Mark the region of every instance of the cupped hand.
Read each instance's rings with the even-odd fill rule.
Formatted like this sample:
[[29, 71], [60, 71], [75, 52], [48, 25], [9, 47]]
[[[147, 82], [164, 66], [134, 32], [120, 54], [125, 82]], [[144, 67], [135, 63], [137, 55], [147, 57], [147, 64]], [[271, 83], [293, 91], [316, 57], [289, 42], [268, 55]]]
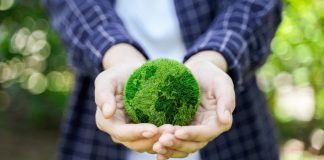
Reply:
[[[189, 154], [198, 151], [219, 135], [229, 130], [232, 124], [232, 113], [235, 107], [235, 94], [232, 80], [225, 71], [228, 66], [222, 66], [223, 63], [215, 62], [211, 61], [210, 58], [205, 58], [197, 57], [197, 58], [185, 64], [191, 71], [197, 80], [201, 90], [201, 102], [193, 122], [188, 126], [173, 126], [176, 128], [173, 134], [166, 132], [161, 135], [158, 142], [154, 144], [153, 150], [158, 153], [157, 158], [161, 160], [173, 157], [185, 157]], [[202, 55], [207, 57], [211, 55], [209, 53]], [[162, 153], [158, 151], [165, 151]], [[222, 58], [221, 56], [216, 58]]]
[[[123, 89], [126, 82], [133, 71], [145, 62], [142, 57], [138, 58], [138, 54], [134, 55], [136, 50], [128, 45], [121, 44], [111, 50], [110, 51], [107, 60], [106, 70], [102, 72], [96, 77], [95, 84], [95, 101], [97, 106], [96, 117], [96, 124], [99, 129], [109, 134], [114, 142], [122, 144], [132, 150], [139, 152], [144, 152], [155, 153], [152, 149], [153, 144], [158, 140], [159, 136], [158, 128], [152, 124], [147, 124], [143, 123], [139, 124], [131, 124], [130, 120], [124, 111], [123, 98]], [[115, 62], [126, 62], [121, 64]], [[135, 61], [136, 58], [141, 60]]]

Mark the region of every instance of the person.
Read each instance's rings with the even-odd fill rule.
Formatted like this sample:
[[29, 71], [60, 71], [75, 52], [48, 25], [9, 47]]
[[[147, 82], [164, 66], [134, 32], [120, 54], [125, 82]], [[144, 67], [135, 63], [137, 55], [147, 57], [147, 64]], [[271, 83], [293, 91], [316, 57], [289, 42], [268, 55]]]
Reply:
[[[275, 126], [267, 108], [265, 97], [258, 87], [256, 81], [255, 72], [266, 60], [270, 52], [270, 43], [281, 20], [281, 10], [282, 6], [280, 0], [160, 0], [153, 1], [142, 0], [44, 0], [52, 19], [52, 25], [59, 34], [68, 50], [70, 62], [75, 69], [76, 75], [75, 85], [66, 117], [62, 127], [62, 134], [58, 159], [102, 159], [121, 160], [150, 159], [152, 154], [156, 154], [157, 159], [180, 158], [210, 160], [244, 159], [249, 160], [273, 160], [278, 159], [278, 138], [276, 134]], [[165, 57], [182, 61], [191, 71], [199, 83], [202, 95], [202, 101], [194, 120], [189, 126], [180, 126], [164, 125], [160, 127], [144, 123], [132, 124], [123, 109], [123, 88], [128, 78], [133, 71], [148, 60]]]

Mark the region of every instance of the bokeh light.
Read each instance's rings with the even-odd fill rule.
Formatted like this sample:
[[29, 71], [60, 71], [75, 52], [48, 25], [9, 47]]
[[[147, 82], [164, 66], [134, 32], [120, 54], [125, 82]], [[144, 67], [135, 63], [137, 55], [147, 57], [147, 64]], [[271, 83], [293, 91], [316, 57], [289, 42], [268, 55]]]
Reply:
[[283, 15], [283, 20], [271, 44], [273, 53], [269, 58], [266, 64], [258, 71], [258, 83], [262, 90], [267, 94], [267, 98], [281, 135], [283, 139], [281, 159], [286, 160], [313, 159], [324, 159], [324, 156], [314, 156], [324, 154], [324, 148], [322, 144], [322, 133], [324, 126], [324, 60], [323, 56], [324, 46], [324, 1], [320, 0], [299, 1], [291, 0], [285, 0], [285, 4]]
[[322, 129], [316, 129], [312, 134], [310, 139], [312, 148], [314, 148], [318, 153], [322, 147], [324, 143], [324, 130]]
[[13, 53], [23, 53], [23, 49], [24, 51], [26, 44], [27, 46], [27, 41], [30, 34], [30, 33], [29, 29], [28, 29], [24, 27], [25, 28], [22, 28], [16, 32], [13, 36], [11, 40], [11, 48]]
[[5, 63], [4, 62], [0, 62], [0, 82], [2, 82], [2, 83], [8, 80], [10, 76], [11, 70], [9, 66]]
[[49, 90], [56, 92], [66, 92], [70, 90], [72, 85], [73, 77], [71, 73], [69, 72], [65, 72], [51, 71], [47, 76], [47, 77], [49, 84]]
[[314, 92], [312, 88], [310, 87], [305, 87], [299, 88], [291, 86], [287, 85], [289, 86], [282, 86], [277, 90], [276, 95], [276, 104], [275, 113], [278, 118], [283, 121], [296, 120], [303, 121], [307, 121], [305, 122], [311, 121], [314, 115], [315, 109], [315, 103]]
[[14, 4], [14, 0], [0, 0], [0, 11], [2, 11], [10, 9]]
[[34, 72], [29, 78], [28, 80], [27, 87], [31, 93], [35, 94], [39, 94], [45, 91], [47, 87], [47, 81], [46, 77], [42, 74], [38, 72]]

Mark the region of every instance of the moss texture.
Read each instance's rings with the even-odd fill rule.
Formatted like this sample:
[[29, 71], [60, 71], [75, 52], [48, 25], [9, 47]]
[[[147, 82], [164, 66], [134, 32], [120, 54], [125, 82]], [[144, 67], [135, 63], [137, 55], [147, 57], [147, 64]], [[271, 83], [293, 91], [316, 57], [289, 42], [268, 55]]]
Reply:
[[124, 91], [124, 96], [125, 110], [134, 123], [151, 123], [160, 126], [164, 124], [182, 125], [186, 125], [191, 122], [197, 110], [200, 100], [200, 91], [199, 86], [193, 75], [191, 73], [184, 65], [176, 61], [167, 59], [157, 59], [146, 63], [132, 73], [126, 84]]

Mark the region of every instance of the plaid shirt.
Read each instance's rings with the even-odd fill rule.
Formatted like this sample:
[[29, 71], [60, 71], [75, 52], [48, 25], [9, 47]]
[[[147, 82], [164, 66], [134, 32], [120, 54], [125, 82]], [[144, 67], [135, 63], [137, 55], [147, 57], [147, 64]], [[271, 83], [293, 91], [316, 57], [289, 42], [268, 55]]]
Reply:
[[[265, 61], [270, 51], [270, 43], [281, 18], [281, 4], [279, 0], [175, 0], [176, 11], [180, 25], [183, 40], [188, 52], [183, 61], [202, 50], [216, 50], [224, 56], [229, 66], [228, 74], [232, 77], [235, 86], [237, 105], [233, 114], [234, 120], [231, 130], [216, 138], [200, 151], [203, 160], [231, 160], [235, 159], [258, 160], [273, 160], [278, 159], [278, 149], [277, 138], [273, 121], [267, 109], [265, 98], [256, 85], [255, 72]], [[57, 30], [68, 49], [69, 60], [76, 70], [76, 84], [63, 128], [59, 155], [59, 159], [91, 160], [95, 159], [116, 160], [123, 160], [125, 155], [125, 147], [114, 143], [107, 134], [98, 130], [95, 124], [95, 118], [94, 87], [93, 83], [95, 78], [102, 70], [102, 58], [106, 50], [115, 44], [125, 42], [133, 45], [146, 56], [145, 52], [137, 42], [132, 39], [114, 10], [114, 1], [110, 0], [44, 0], [52, 17], [53, 26]]]

